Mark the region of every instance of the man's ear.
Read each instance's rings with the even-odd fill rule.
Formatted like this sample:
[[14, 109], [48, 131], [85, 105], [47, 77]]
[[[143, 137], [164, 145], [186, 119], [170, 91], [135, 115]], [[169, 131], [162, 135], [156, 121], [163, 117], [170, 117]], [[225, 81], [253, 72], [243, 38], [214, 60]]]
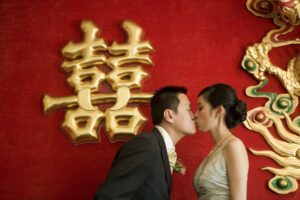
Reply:
[[164, 112], [164, 117], [167, 122], [172, 123], [173, 123], [173, 111], [169, 109], [166, 109]]

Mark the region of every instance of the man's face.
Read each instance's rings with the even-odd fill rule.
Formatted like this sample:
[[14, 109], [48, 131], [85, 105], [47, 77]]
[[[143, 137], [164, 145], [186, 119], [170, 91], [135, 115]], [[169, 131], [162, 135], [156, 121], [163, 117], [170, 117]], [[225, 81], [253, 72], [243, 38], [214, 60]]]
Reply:
[[185, 94], [180, 94], [178, 95], [179, 103], [177, 109], [177, 113], [174, 112], [174, 119], [173, 126], [176, 131], [185, 135], [190, 135], [195, 134], [196, 131], [195, 126], [194, 115], [192, 111], [191, 110], [191, 106], [190, 102], [188, 98]]

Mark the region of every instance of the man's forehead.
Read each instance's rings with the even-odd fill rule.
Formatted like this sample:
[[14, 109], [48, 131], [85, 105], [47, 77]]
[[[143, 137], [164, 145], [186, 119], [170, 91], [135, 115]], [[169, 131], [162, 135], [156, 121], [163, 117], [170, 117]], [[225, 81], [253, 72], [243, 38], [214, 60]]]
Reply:
[[185, 94], [182, 93], [178, 95], [178, 97], [180, 101], [181, 102], [185, 104], [190, 104], [190, 102], [188, 98]]

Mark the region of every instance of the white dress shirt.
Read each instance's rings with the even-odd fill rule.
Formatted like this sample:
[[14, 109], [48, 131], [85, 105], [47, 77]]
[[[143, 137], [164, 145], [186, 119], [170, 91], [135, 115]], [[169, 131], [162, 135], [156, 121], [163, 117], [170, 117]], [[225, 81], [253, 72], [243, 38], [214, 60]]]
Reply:
[[167, 132], [163, 127], [156, 125], [155, 128], [157, 128], [161, 134], [163, 138], [166, 145], [166, 149], [169, 150], [174, 150], [175, 152], [175, 146], [172, 141], [171, 138]]
[[155, 126], [159, 131], [161, 134], [163, 138], [165, 143], [168, 156], [170, 168], [171, 173], [172, 173], [176, 165], [177, 158], [177, 154], [175, 150], [175, 146], [172, 141], [171, 138], [164, 128], [160, 126]]

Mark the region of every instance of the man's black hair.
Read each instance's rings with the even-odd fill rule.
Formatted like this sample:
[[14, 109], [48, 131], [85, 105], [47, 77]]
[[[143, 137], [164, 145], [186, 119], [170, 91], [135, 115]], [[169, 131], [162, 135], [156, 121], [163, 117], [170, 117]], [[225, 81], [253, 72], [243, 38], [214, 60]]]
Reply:
[[153, 97], [151, 101], [151, 109], [152, 123], [155, 125], [159, 125], [162, 121], [164, 117], [164, 112], [166, 109], [170, 109], [174, 111], [175, 112], [177, 112], [177, 108], [179, 103], [178, 95], [181, 94], [186, 94], [187, 92], [187, 88], [180, 86], [167, 86], [162, 88], [161, 88], [155, 92]]

